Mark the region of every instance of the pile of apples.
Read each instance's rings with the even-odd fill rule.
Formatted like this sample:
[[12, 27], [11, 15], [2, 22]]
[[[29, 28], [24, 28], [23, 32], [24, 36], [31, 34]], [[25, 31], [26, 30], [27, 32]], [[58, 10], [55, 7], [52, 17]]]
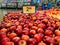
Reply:
[[41, 14], [41, 12], [39, 11], [35, 12], [37, 13], [31, 14], [24, 14], [20, 12], [10, 12], [5, 15], [2, 22], [0, 24], [0, 45], [60, 45], [60, 20], [56, 18], [52, 17], [49, 16], [45, 14]]
[[60, 19], [60, 9], [54, 8], [51, 9], [43, 11], [46, 12], [46, 15], [53, 16], [55, 18], [56, 18]]

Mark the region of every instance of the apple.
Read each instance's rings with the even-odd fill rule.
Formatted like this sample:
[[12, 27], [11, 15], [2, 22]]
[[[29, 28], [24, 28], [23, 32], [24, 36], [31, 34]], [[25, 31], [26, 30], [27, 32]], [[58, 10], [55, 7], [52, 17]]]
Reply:
[[37, 32], [40, 33], [44, 33], [44, 30], [42, 28], [38, 28]]
[[46, 30], [45, 33], [45, 35], [49, 35], [47, 36], [53, 35], [53, 32], [50, 30]]
[[36, 31], [34, 30], [30, 30], [30, 34], [33, 35], [37, 34], [36, 33]]
[[29, 23], [29, 26], [32, 27], [33, 25], [33, 23]]
[[21, 28], [22, 30], [22, 25], [18, 25], [17, 28]]
[[29, 35], [30, 34], [29, 30], [23, 30], [23, 32], [22, 33], [26, 35]]
[[34, 17], [32, 17], [32, 20], [36, 20], [37, 19], [34, 15]]
[[55, 30], [55, 34], [58, 36], [60, 36], [60, 30]]
[[15, 32], [17, 33], [15, 34], [19, 34], [18, 35], [22, 33], [22, 29], [20, 28], [16, 28]]
[[51, 44], [54, 44], [55, 42], [54, 38], [53, 38], [49, 36], [45, 36], [44, 38], [44, 42]]
[[14, 45], [14, 42], [6, 42], [5, 45]]
[[7, 37], [6, 37], [2, 39], [1, 42], [2, 45], [5, 45], [5, 43], [10, 41], [11, 40]]
[[0, 39], [2, 39], [6, 37], [7, 37], [6, 33], [4, 32], [0, 32]]
[[45, 29], [46, 27], [46, 25], [42, 23], [41, 23], [37, 26], [40, 28], [41, 28]]
[[12, 39], [18, 35], [15, 33], [11, 33], [7, 36], [11, 39]]
[[51, 24], [48, 20], [47, 26], [50, 27], [51, 27]]
[[29, 36], [27, 35], [22, 35], [22, 40], [28, 41], [29, 40]]
[[24, 30], [31, 30], [27, 27], [25, 27]]
[[33, 44], [28, 44], [31, 45], [35, 45]]
[[56, 24], [52, 23], [53, 28], [57, 28]]
[[6, 23], [6, 27], [9, 27], [13, 24], [10, 23]]
[[24, 24], [23, 28], [24, 27], [28, 27], [28, 24]]
[[59, 28], [60, 25], [60, 22], [56, 22], [56, 24]]
[[60, 36], [56, 36], [55, 39], [59, 44], [60, 42]]
[[34, 37], [37, 41], [38, 42], [40, 42], [42, 39], [42, 35], [40, 34], [35, 34]]
[[37, 43], [36, 39], [32, 38], [30, 38], [28, 42], [30, 44], [34, 44], [35, 45]]
[[16, 23], [15, 21], [15, 25], [18, 26], [19, 24], [18, 20]]
[[10, 31], [12, 31], [16, 30], [16, 26], [11, 26], [10, 29]]
[[32, 30], [37, 30], [39, 28], [36, 26], [32, 26]]
[[41, 43], [38, 43], [38, 45], [47, 45], [43, 42], [39, 42]]
[[20, 37], [15, 37], [11, 40], [16, 44], [20, 41]]
[[42, 22], [44, 23], [48, 23], [48, 19], [43, 19]]
[[47, 30], [55, 31], [54, 30], [54, 28], [52, 27], [48, 27]]
[[8, 30], [4, 28], [0, 30], [0, 32], [5, 32], [5, 34]]

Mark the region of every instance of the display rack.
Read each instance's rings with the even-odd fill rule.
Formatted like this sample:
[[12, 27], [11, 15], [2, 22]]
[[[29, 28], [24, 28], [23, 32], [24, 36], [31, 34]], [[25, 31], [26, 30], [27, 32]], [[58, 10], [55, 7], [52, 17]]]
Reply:
[[[27, 0], [15, 0], [14, 2], [13, 0], [2, 0], [2, 3], [1, 3], [1, 8], [4, 8], [5, 9], [5, 8], [9, 8], [9, 9], [19, 9], [23, 7], [23, 5], [39, 5], [36, 2], [39, 2], [39, 0], [31, 0], [31, 1], [27, 1]], [[32, 1], [33, 1], [33, 2]], [[42, 2], [42, 1], [41, 1]], [[32, 3], [31, 3], [32, 2]], [[35, 3], [35, 4], [34, 4]]]
[[[3, 0], [1, 4], [1, 9], [6, 9], [4, 8], [9, 9], [22, 9], [23, 5], [35, 5], [38, 10], [38, 6], [40, 6], [40, 4], [44, 5], [41, 3], [46, 3], [50, 1], [51, 2], [53, 3], [51, 5], [54, 7], [56, 7], [58, 2], [56, 4], [56, 0], [39, 0], [41, 1], [37, 0], [32, 0], [29, 2], [28, 2], [25, 0], [19, 0], [11, 1], [13, 0], [6, 1], [8, 0], [5, 1]], [[48, 5], [48, 4], [47, 3], [47, 5]], [[58, 7], [59, 7], [59, 6], [58, 5]]]

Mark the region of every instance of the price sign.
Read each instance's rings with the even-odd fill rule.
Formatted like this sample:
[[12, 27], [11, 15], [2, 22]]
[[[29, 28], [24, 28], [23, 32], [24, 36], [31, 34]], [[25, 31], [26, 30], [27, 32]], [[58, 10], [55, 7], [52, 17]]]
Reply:
[[34, 13], [35, 13], [35, 6], [23, 6], [23, 13], [29, 13], [27, 14]]

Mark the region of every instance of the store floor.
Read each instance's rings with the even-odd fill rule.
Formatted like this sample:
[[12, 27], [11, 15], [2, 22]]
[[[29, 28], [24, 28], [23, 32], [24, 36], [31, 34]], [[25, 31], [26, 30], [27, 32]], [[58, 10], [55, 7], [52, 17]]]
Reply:
[[3, 19], [3, 17], [7, 12], [16, 11], [20, 11], [22, 10], [12, 9], [0, 9], [0, 23]]

